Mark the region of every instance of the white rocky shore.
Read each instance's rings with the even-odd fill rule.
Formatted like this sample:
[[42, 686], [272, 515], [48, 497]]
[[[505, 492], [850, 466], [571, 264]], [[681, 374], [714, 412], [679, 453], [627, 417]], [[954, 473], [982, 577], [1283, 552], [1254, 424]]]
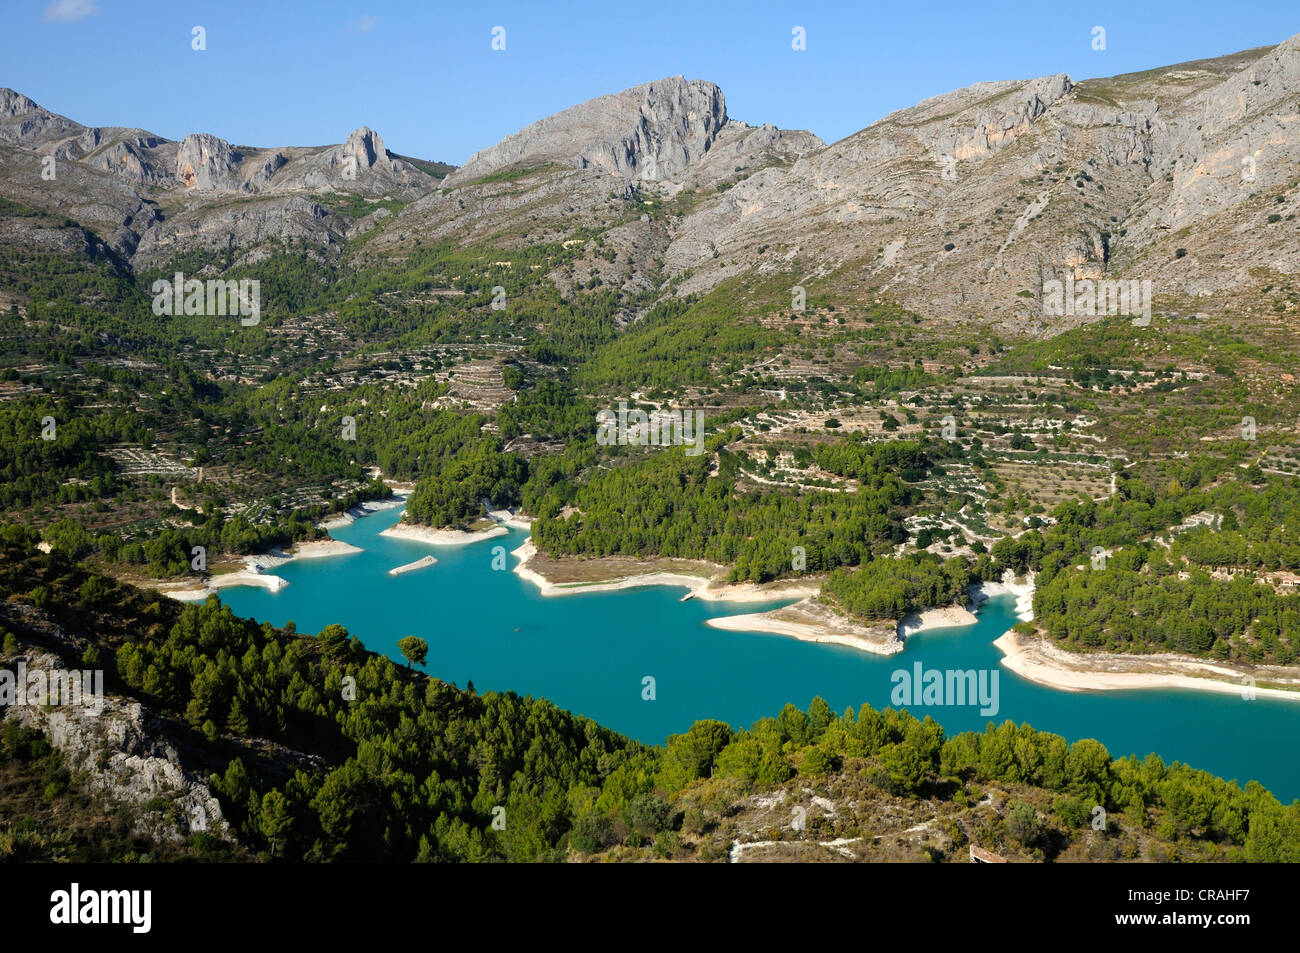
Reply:
[[400, 507], [406, 504], [410, 491], [394, 489], [393, 496], [387, 499], [363, 502], [341, 514], [335, 516], [318, 524], [320, 528], [330, 530], [350, 525], [358, 519], [380, 512]]
[[417, 542], [435, 546], [460, 546], [506, 535], [508, 531], [504, 525], [497, 525], [483, 531], [467, 531], [455, 529], [441, 529], [416, 525], [401, 521], [382, 531], [381, 536]]
[[268, 553], [246, 557], [246, 567], [261, 572], [275, 568], [297, 560], [325, 558], [362, 552], [361, 548], [339, 540], [327, 539], [296, 544], [288, 550], [272, 550]]
[[882, 655], [892, 655], [903, 650], [904, 645], [895, 625], [887, 622], [873, 625], [858, 623], [834, 612], [810, 595], [789, 606], [763, 612], [742, 614], [706, 619], [709, 627], [730, 631], [771, 634], [785, 636], [808, 642], [840, 645]]
[[329, 539], [296, 544], [287, 551], [277, 550], [245, 557], [243, 569], [208, 577], [201, 586], [189, 586], [174, 588], [159, 587], [160, 592], [179, 601], [203, 601], [213, 592], [236, 586], [251, 586], [277, 593], [289, 585], [288, 581], [270, 571], [295, 560], [333, 557], [362, 552], [360, 548], [338, 540]]
[[562, 583], [554, 582], [530, 567], [529, 563], [538, 551], [531, 537], [510, 554], [520, 560], [512, 571], [538, 587], [540, 594], [546, 597], [622, 590], [650, 586], [675, 586], [690, 590], [681, 600], [699, 599], [707, 601], [745, 602], [768, 602], [790, 598], [803, 598], [816, 592], [819, 584], [806, 581], [776, 583], [766, 586], [749, 583], [729, 585], [715, 585], [718, 567], [707, 573], [703, 570], [698, 574], [662, 571], [643, 572], [601, 581]]
[[[894, 625], [887, 623], [864, 625], [832, 611], [813, 600], [818, 588], [814, 585], [801, 601], [793, 605], [765, 612], [722, 617], [706, 620], [709, 626], [721, 629], [786, 635], [806, 641], [840, 644], [880, 654], [892, 654], [903, 650], [906, 639], [924, 632], [970, 626], [977, 622], [976, 611], [990, 597], [1013, 594], [1017, 596], [1017, 613], [1022, 620], [1032, 618], [1033, 581], [1018, 582], [1009, 574], [1000, 582], [990, 582], [971, 586], [969, 607], [956, 606], [934, 607], [909, 613]], [[758, 598], [781, 598], [783, 594], [776, 589]]]
[[[1051, 643], [1046, 637], [1022, 634], [1011, 629], [993, 643], [1004, 655], [1001, 665], [1030, 681], [1063, 691], [1097, 691], [1147, 689], [1187, 689], [1237, 695], [1244, 700], [1265, 697], [1300, 701], [1300, 679], [1293, 670], [1278, 666], [1255, 666], [1247, 669], [1197, 658], [1170, 654], [1137, 655], [1068, 652]], [[1285, 688], [1257, 686], [1262, 681], [1291, 687]]]
[[977, 618], [968, 609], [959, 606], [937, 607], [910, 613], [897, 622], [860, 623], [835, 612], [815, 600], [815, 592], [793, 605], [763, 612], [714, 618], [705, 621], [709, 626], [720, 629], [785, 635], [805, 641], [845, 645], [878, 654], [890, 655], [902, 651], [907, 638], [925, 631], [973, 625]]
[[1033, 617], [1032, 607], [1035, 588], [1035, 575], [1031, 572], [1021, 582], [1008, 570], [1001, 581], [984, 582], [970, 587], [972, 602], [977, 606], [989, 598], [1006, 595], [1016, 595], [1015, 613], [1020, 621], [1032, 621]]
[[[1032, 682], [1063, 691], [1105, 691], [1147, 689], [1185, 689], [1238, 695], [1244, 699], [1262, 697], [1300, 700], [1300, 678], [1294, 669], [1277, 666], [1240, 666], [1170, 653], [1143, 655], [1120, 653], [1079, 653], [1063, 650], [1045, 636], [1018, 632], [1013, 627], [992, 643], [1003, 655], [1001, 666]], [[1033, 622], [1034, 577], [1031, 573], [1023, 583], [1006, 576], [1002, 582], [973, 587], [973, 595], [980, 599], [1007, 594], [1016, 596], [1016, 615], [1022, 622]], [[1262, 681], [1290, 687], [1256, 687]]]
[[663, 571], [634, 574], [600, 582], [556, 583], [528, 565], [538, 552], [531, 538], [512, 553], [519, 561], [512, 571], [536, 585], [543, 597], [614, 591], [653, 585], [681, 586], [690, 590], [683, 598], [728, 602], [769, 602], [793, 598], [794, 604], [771, 610], [718, 617], [705, 620], [710, 627], [725, 630], [776, 634], [812, 642], [844, 645], [877, 654], [893, 654], [902, 650], [904, 638], [925, 630], [970, 625], [976, 620], [972, 612], [957, 606], [930, 609], [912, 613], [898, 623], [864, 624], [837, 614], [816, 600], [821, 585], [819, 580], [799, 580], [760, 584], [750, 583], [717, 585], [717, 578], [723, 567], [696, 575]]

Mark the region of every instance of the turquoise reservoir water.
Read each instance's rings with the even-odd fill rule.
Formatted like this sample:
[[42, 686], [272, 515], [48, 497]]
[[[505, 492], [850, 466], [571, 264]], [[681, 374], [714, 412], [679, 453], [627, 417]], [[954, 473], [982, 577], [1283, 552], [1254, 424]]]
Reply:
[[[909, 639], [905, 652], [888, 657], [773, 635], [721, 631], [704, 625], [707, 618], [779, 606], [687, 600], [681, 587], [654, 587], [546, 598], [514, 572], [492, 570], [494, 546], [511, 552], [527, 538], [523, 531], [462, 547], [433, 547], [378, 536], [401, 515], [397, 509], [364, 518], [332, 535], [364, 549], [363, 553], [289, 563], [276, 571], [291, 584], [279, 593], [244, 587], [226, 590], [221, 597], [236, 613], [281, 625], [290, 620], [307, 633], [337, 621], [368, 646], [401, 662], [395, 643], [406, 634], [418, 635], [430, 643], [427, 672], [462, 686], [540, 696], [645, 742], [658, 743], [700, 718], [716, 718], [742, 728], [792, 702], [802, 708], [819, 694], [837, 711], [866, 702], [879, 709], [891, 705], [892, 674], [921, 662], [924, 668], [998, 671], [999, 711], [984, 717], [976, 707], [910, 706], [917, 718], [930, 714], [950, 733], [982, 729], [987, 722], [1010, 719], [1075, 740], [1092, 736], [1114, 755], [1158, 753], [1233, 780], [1259, 780], [1285, 802], [1300, 795], [1300, 759], [1297, 755], [1300, 703], [1188, 691], [1063, 692], [1030, 683], [1002, 668], [992, 642], [1015, 622], [1009, 596], [986, 601], [974, 626], [927, 632]], [[433, 553], [438, 564], [394, 578], [387, 570]], [[656, 699], [642, 700], [644, 676], [655, 678]]]

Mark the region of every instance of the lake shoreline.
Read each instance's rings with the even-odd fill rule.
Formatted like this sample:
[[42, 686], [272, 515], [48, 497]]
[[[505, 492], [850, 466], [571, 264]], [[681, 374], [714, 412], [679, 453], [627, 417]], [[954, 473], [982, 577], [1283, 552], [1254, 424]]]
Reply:
[[436, 528], [400, 521], [380, 532], [379, 536], [436, 546], [461, 546], [507, 535], [509, 530], [501, 523], [483, 531], [469, 531], [457, 529]]
[[808, 642], [840, 645], [879, 655], [892, 655], [903, 650], [906, 638], [925, 631], [971, 625], [977, 620], [970, 610], [960, 606], [934, 607], [914, 612], [897, 621], [861, 622], [844, 616], [817, 600], [822, 577], [766, 583], [725, 584], [720, 581], [728, 567], [695, 560], [695, 572], [657, 570], [627, 572], [622, 563], [611, 560], [581, 560], [582, 569], [600, 575], [602, 569], [608, 570], [608, 577], [579, 582], [562, 582], [535, 568], [542, 556], [531, 538], [511, 553], [519, 560], [513, 571], [538, 587], [540, 594], [548, 597], [588, 592], [608, 592], [654, 585], [682, 586], [690, 590], [681, 601], [692, 599], [728, 602], [768, 602], [786, 599], [796, 600], [790, 605], [759, 612], [717, 617], [705, 620], [705, 625], [722, 630], [782, 635]]
[[[791, 604], [758, 612], [706, 618], [705, 625], [720, 630], [778, 635], [806, 642], [838, 645], [877, 655], [893, 655], [904, 650], [907, 639], [926, 632], [972, 626], [983, 603], [992, 597], [1015, 596], [1015, 616], [1026, 623], [1033, 620], [1034, 575], [1016, 579], [1009, 571], [1001, 580], [972, 584], [968, 606], [933, 607], [912, 612], [897, 621], [862, 622], [845, 616], [817, 600], [821, 577], [759, 584], [722, 582], [728, 567], [699, 560], [662, 560], [666, 568], [657, 568], [654, 561], [621, 558], [570, 560], [543, 556], [530, 537], [511, 553], [518, 561], [512, 570], [546, 597], [619, 591], [650, 586], [676, 586], [688, 590], [682, 599], [741, 603], [792, 600]], [[1239, 695], [1251, 688], [1245, 677], [1296, 688], [1254, 687], [1255, 696], [1300, 700], [1300, 673], [1277, 666], [1244, 667], [1174, 654], [1144, 656], [1109, 653], [1067, 653], [1042, 636], [1029, 636], [1010, 629], [991, 643], [1001, 654], [1001, 667], [1037, 684], [1065, 692], [1184, 689]], [[362, 549], [330, 538], [244, 558], [243, 569], [208, 577], [201, 586], [158, 588], [161, 593], [179, 601], [202, 601], [215, 592], [234, 586], [249, 586], [279, 593], [289, 582], [271, 571], [291, 561], [349, 555]], [[378, 535], [440, 547], [466, 545], [508, 535], [509, 528], [528, 529], [532, 520], [503, 512], [494, 515], [497, 525], [478, 531], [425, 527], [399, 521]], [[405, 496], [349, 509], [347, 523], [405, 504]], [[395, 577], [436, 564], [436, 558], [430, 555], [388, 571]], [[543, 561], [551, 575], [537, 569]], [[554, 571], [563, 563], [566, 572]]]
[[379, 500], [364, 501], [340, 514], [318, 523], [317, 526], [327, 531], [352, 525], [357, 520], [381, 512], [404, 506], [409, 496], [410, 490], [394, 490], [392, 496]]
[[[819, 583], [807, 580], [782, 581], [765, 584], [746, 583], [728, 584], [721, 582], [727, 567], [698, 560], [672, 560], [685, 565], [672, 569], [645, 568], [628, 572], [623, 564], [610, 559], [572, 560], [572, 567], [596, 572], [598, 579], [562, 581], [549, 577], [535, 567], [542, 557], [531, 537], [510, 554], [520, 561], [512, 568], [516, 574], [535, 585], [542, 596], [549, 597], [597, 592], [608, 592], [651, 586], [678, 586], [689, 590], [680, 601], [699, 599], [704, 601], [761, 602], [805, 598], [818, 592]], [[625, 562], [645, 563], [630, 559]]]
[[265, 553], [243, 557], [243, 568], [232, 572], [215, 574], [206, 578], [201, 586], [186, 585], [170, 588], [157, 587], [160, 593], [182, 602], [203, 601], [212, 593], [235, 586], [250, 586], [278, 593], [290, 584], [284, 578], [268, 571], [298, 560], [326, 558], [363, 552], [360, 548], [338, 540], [326, 539], [298, 543], [286, 550], [273, 549]]
[[[328, 538], [294, 544], [289, 550], [272, 549], [264, 553], [243, 557], [243, 569], [211, 575], [198, 586], [188, 584], [156, 587], [160, 593], [182, 602], [204, 601], [211, 593], [235, 586], [248, 586], [278, 593], [289, 585], [288, 581], [271, 571], [296, 560], [349, 555], [363, 550], [343, 541]], [[399, 521], [378, 535], [438, 546], [460, 546], [508, 534], [507, 527], [528, 528], [532, 520], [503, 510], [496, 526], [480, 532], [424, 527]], [[411, 491], [406, 486], [389, 483], [393, 495], [385, 499], [364, 501], [342, 513], [321, 522], [316, 525], [326, 531], [349, 526], [363, 518], [405, 506]], [[391, 575], [397, 576], [433, 565], [438, 560], [430, 556], [389, 570]]]
[[[1059, 648], [1043, 635], [1024, 635], [1012, 629], [992, 643], [1004, 655], [1000, 663], [1010, 671], [1040, 685], [1067, 692], [1112, 691], [1147, 689], [1185, 689], [1246, 696], [1252, 691], [1256, 697], [1281, 698], [1300, 702], [1300, 671], [1283, 672], [1281, 666], [1257, 666], [1252, 669], [1194, 657], [1165, 653], [1154, 655], [1127, 655], [1115, 653], [1072, 653]], [[1257, 687], [1243, 680], [1248, 677], [1260, 682], [1280, 682], [1295, 685], [1294, 689]]]
[[[1067, 692], [1179, 689], [1241, 695], [1253, 690], [1255, 696], [1300, 700], [1300, 671], [1279, 666], [1244, 666], [1170, 653], [1135, 655], [1116, 653], [1072, 653], [1058, 647], [1044, 634], [1025, 635], [1011, 628], [992, 643], [1002, 655], [1001, 666], [1038, 685]], [[1004, 576], [1004, 581], [986, 583], [978, 588], [981, 599], [996, 595], [1016, 595], [1016, 617], [1023, 622], [1033, 622], [1034, 579], [1031, 573], [1023, 584]], [[1252, 686], [1245, 678], [1295, 685], [1295, 690]]]
[[809, 596], [792, 605], [764, 612], [717, 617], [705, 620], [706, 625], [721, 630], [780, 635], [807, 642], [839, 645], [878, 655], [889, 656], [904, 650], [904, 642], [899, 633], [900, 624], [887, 621], [874, 625], [855, 622], [843, 616]]

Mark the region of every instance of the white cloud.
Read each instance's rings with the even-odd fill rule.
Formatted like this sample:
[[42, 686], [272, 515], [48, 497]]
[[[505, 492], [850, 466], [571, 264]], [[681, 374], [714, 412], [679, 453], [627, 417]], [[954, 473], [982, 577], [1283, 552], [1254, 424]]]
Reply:
[[45, 21], [70, 22], [75, 22], [98, 13], [95, 0], [55, 0], [45, 8], [44, 17]]
[[377, 18], [364, 15], [358, 20], [352, 20], [347, 22], [347, 32], [352, 33], [361, 33], [370, 32], [377, 24]]

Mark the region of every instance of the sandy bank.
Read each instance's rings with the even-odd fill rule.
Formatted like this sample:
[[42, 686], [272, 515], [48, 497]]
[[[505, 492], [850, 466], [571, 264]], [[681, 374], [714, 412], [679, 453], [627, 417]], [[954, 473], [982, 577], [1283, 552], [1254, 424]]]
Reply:
[[221, 589], [237, 586], [253, 586], [277, 593], [289, 585], [288, 581], [270, 571], [295, 560], [324, 558], [362, 552], [360, 548], [338, 540], [326, 539], [295, 544], [288, 551], [274, 550], [267, 553], [248, 556], [243, 559], [244, 568], [233, 572], [217, 574], [206, 578], [201, 585], [172, 588], [158, 587], [158, 591], [178, 601], [203, 601], [208, 595]]
[[788, 580], [762, 584], [751, 583], [712, 585], [707, 585], [696, 589], [684, 598], [696, 598], [707, 601], [738, 602], [763, 602], [784, 599], [803, 599], [817, 594], [820, 590], [820, 576], [816, 581], [808, 580]]
[[[903, 649], [903, 638], [930, 629], [968, 625], [976, 621], [972, 612], [957, 606], [914, 612], [901, 622], [861, 623], [839, 614], [817, 601], [821, 577], [763, 583], [723, 584], [726, 567], [697, 561], [675, 561], [689, 565], [688, 571], [651, 568], [652, 562], [623, 558], [588, 560], [555, 559], [541, 556], [531, 538], [511, 553], [519, 560], [512, 571], [537, 586], [543, 596], [615, 591], [653, 585], [680, 586], [689, 590], [683, 598], [725, 602], [769, 602], [792, 599], [794, 604], [763, 612], [723, 616], [706, 621], [711, 627], [732, 631], [761, 632], [788, 636], [806, 641], [839, 644], [878, 654], [892, 654]], [[590, 574], [590, 579], [559, 581], [578, 574]], [[538, 562], [546, 566], [550, 575], [536, 569]]]
[[326, 539], [295, 544], [288, 550], [275, 549], [263, 554], [252, 555], [244, 558], [245, 570], [252, 573], [264, 573], [296, 560], [324, 558], [351, 554], [364, 551], [358, 547], [338, 540]]
[[705, 620], [710, 627], [731, 631], [760, 632], [786, 636], [809, 642], [837, 644], [881, 655], [890, 655], [903, 651], [904, 645], [898, 634], [898, 627], [891, 622], [869, 625], [860, 624], [836, 613], [810, 596], [790, 606], [764, 612], [727, 616]]
[[389, 570], [388, 574], [392, 576], [397, 576], [431, 566], [439, 562], [433, 555], [428, 555], [410, 563], [399, 566]]
[[187, 602], [203, 602], [213, 590], [203, 587], [170, 588], [165, 586], [157, 586], [156, 590], [161, 594], [178, 601]]
[[928, 630], [967, 626], [974, 624], [977, 620], [975, 615], [967, 608], [958, 606], [935, 607], [909, 613], [898, 624], [898, 635], [904, 639]]
[[[615, 591], [648, 586], [677, 586], [690, 590], [681, 601], [697, 598], [710, 601], [747, 602], [768, 602], [786, 599], [796, 599], [816, 594], [820, 581], [806, 580], [785, 581], [762, 585], [750, 583], [731, 585], [720, 582], [726, 567], [695, 560], [663, 560], [681, 569], [655, 569], [652, 562], [620, 557], [616, 558], [580, 560], [541, 558], [534, 542], [529, 538], [511, 554], [521, 561], [512, 570], [537, 586], [543, 596]], [[591, 579], [574, 579], [552, 578], [537, 569], [536, 564], [544, 561], [551, 567], [561, 566], [570, 574], [589, 574]]]
[[498, 525], [486, 530], [472, 532], [453, 529], [439, 529], [402, 522], [382, 531], [379, 535], [437, 546], [458, 546], [478, 542], [508, 534], [508, 530], [503, 526]]
[[[1241, 695], [1252, 687], [1250, 682], [1292, 685], [1294, 689], [1254, 687], [1255, 696], [1300, 700], [1300, 671], [1279, 666], [1236, 667], [1230, 664], [1172, 654], [1134, 655], [1115, 653], [1069, 653], [1041, 635], [1023, 635], [1011, 629], [993, 643], [1003, 654], [1002, 666], [1035, 683], [1065, 691], [1095, 691], [1149, 689], [1185, 689]], [[1011, 595], [1016, 597], [1015, 613], [1021, 621], [1033, 621], [1034, 574], [1019, 582], [1008, 573], [1001, 582], [989, 582], [972, 587], [972, 598], [979, 602], [994, 596]]]
[[242, 570], [224, 574], [211, 577], [207, 583], [209, 590], [216, 590], [238, 586], [251, 586], [265, 589], [272, 592], [279, 592], [290, 584], [286, 580], [273, 574], [258, 573], [247, 570]]
[[1060, 690], [1075, 691], [1150, 689], [1187, 689], [1218, 692], [1242, 697], [1251, 690], [1250, 677], [1256, 682], [1291, 685], [1292, 689], [1253, 687], [1256, 696], [1300, 700], [1300, 673], [1280, 666], [1258, 666], [1240, 669], [1221, 663], [1170, 654], [1132, 656], [1119, 654], [1088, 654], [1065, 652], [1043, 636], [1023, 635], [1012, 629], [993, 643], [1003, 654], [1002, 665], [1028, 680]]
[[897, 623], [887, 620], [875, 623], [861, 623], [845, 616], [816, 600], [814, 592], [792, 605], [764, 612], [735, 615], [706, 620], [711, 627], [735, 631], [762, 632], [789, 636], [805, 641], [844, 645], [878, 654], [891, 655], [903, 650], [907, 638], [928, 630], [972, 625], [977, 619], [969, 610], [959, 606], [937, 607], [910, 613]]
[[[789, 592], [804, 597], [796, 604], [771, 611], [724, 617], [708, 620], [710, 626], [723, 629], [762, 632], [785, 635], [808, 641], [840, 644], [881, 654], [892, 654], [902, 650], [906, 639], [930, 630], [969, 626], [978, 621], [974, 612], [983, 601], [994, 596], [1016, 595], [1018, 612], [1021, 618], [1032, 618], [1033, 578], [1018, 583], [1009, 573], [1003, 581], [971, 586], [971, 607], [952, 606], [928, 608], [910, 613], [896, 624], [888, 621], [869, 624], [859, 623], [812, 599], [820, 589], [816, 584], [803, 583], [804, 592], [799, 592], [799, 586], [791, 585]], [[769, 588], [763, 598], [780, 598], [778, 590]]]
[[[280, 576], [265, 572], [254, 561], [260, 557], [246, 557], [246, 569], [211, 576], [200, 586], [188, 586], [184, 588], [168, 588], [158, 587], [159, 592], [178, 601], [203, 601], [211, 594], [222, 589], [240, 586], [250, 586], [265, 589], [271, 592], [279, 592], [290, 584]], [[279, 563], [288, 562], [289, 558], [280, 558]]]
[[395, 491], [394, 496], [387, 499], [362, 502], [344, 512], [319, 523], [319, 527], [328, 530], [350, 525], [358, 519], [380, 512], [400, 507], [405, 505], [410, 492], [399, 492]]
[[360, 547], [338, 540], [328, 539], [308, 542], [298, 543], [282, 554], [285, 561], [291, 561], [299, 559], [310, 559], [352, 554], [363, 551]]
[[[520, 577], [536, 585], [543, 596], [554, 596], [566, 594], [613, 591], [651, 585], [679, 585], [694, 590], [709, 583], [708, 577], [679, 573], [653, 572], [588, 581], [556, 582], [529, 565], [537, 561], [538, 553], [536, 546], [530, 538], [510, 554], [520, 560], [513, 570]], [[581, 563], [583, 570], [600, 571], [600, 560], [586, 560]]]

